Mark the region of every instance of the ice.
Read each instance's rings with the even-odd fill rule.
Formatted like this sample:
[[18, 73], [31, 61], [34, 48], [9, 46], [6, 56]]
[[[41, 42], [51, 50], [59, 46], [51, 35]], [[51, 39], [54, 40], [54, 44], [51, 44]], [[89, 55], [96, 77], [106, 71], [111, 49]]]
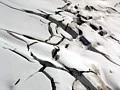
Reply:
[[28, 0], [30, 1], [22, 0], [0, 0], [0, 90], [119, 90], [120, 88], [120, 49], [120, 30], [119, 32], [120, 24], [120, 0]]

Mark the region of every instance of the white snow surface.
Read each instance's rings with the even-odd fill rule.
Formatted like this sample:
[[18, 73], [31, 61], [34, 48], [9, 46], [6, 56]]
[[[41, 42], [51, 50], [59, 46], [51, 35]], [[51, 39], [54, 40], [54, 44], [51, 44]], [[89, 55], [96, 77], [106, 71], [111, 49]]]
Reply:
[[120, 90], [120, 0], [0, 0], [0, 90]]

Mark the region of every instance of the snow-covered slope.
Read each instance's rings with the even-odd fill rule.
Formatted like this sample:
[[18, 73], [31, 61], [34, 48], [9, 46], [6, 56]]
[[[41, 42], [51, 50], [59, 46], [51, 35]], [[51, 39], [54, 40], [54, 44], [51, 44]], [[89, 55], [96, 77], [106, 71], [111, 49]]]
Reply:
[[120, 0], [58, 0], [4, 0], [0, 0], [0, 62], [0, 90], [120, 90], [120, 29]]

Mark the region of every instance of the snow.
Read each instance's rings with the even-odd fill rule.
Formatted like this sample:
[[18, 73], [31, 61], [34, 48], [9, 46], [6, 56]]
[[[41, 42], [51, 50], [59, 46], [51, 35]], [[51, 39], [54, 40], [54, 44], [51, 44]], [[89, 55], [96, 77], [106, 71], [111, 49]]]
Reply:
[[[119, 32], [120, 25], [120, 0], [28, 0], [30, 1], [22, 0], [0, 0], [0, 74], [0, 90], [90, 90], [120, 90], [120, 72], [119, 74], [120, 66], [120, 30]], [[81, 36], [83, 38], [80, 40]]]

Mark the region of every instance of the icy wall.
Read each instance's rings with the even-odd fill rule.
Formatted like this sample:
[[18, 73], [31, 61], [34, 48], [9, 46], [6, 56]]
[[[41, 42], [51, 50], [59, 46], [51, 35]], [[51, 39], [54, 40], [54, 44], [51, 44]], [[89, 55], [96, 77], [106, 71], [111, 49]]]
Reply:
[[0, 0], [0, 90], [120, 90], [120, 0], [69, 0], [71, 1], [63, 0]]

